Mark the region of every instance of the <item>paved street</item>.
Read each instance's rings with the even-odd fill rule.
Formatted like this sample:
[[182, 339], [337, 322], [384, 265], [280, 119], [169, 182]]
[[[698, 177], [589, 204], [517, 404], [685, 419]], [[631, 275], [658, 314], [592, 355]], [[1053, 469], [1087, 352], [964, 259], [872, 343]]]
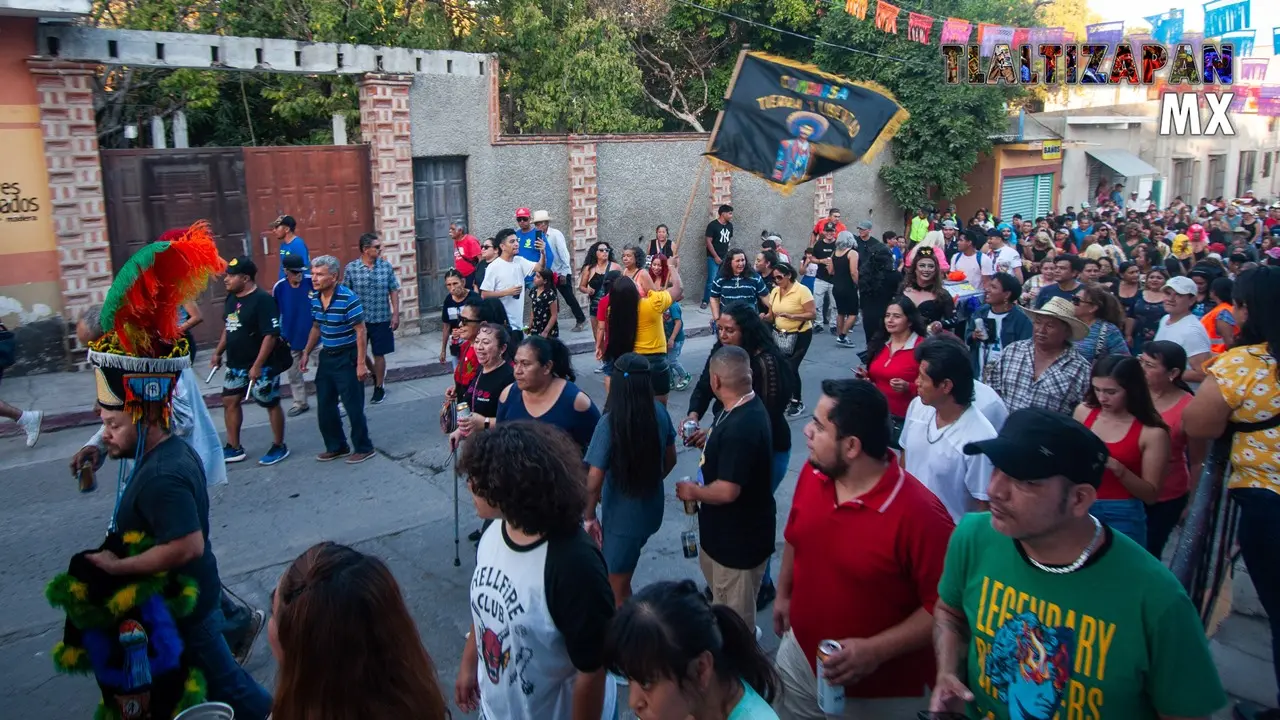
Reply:
[[[386, 560], [397, 577], [450, 697], [469, 615], [466, 602], [473, 555], [465, 534], [478, 525], [466, 489], [461, 487], [462, 567], [453, 567], [453, 478], [435, 418], [448, 378], [438, 377], [391, 384], [386, 404], [368, 409], [369, 423], [379, 457], [359, 466], [317, 463], [311, 458], [322, 449], [314, 411], [291, 421], [286, 436], [293, 456], [275, 467], [262, 468], [253, 461], [270, 445], [265, 412], [248, 410], [243, 442], [252, 460], [230, 467], [230, 482], [211, 494], [213, 541], [224, 581], [240, 596], [262, 608], [285, 565], [311, 544], [324, 539], [350, 544]], [[114, 499], [114, 464], [104, 468], [97, 493], [81, 496], [69, 475], [68, 458], [94, 431], [84, 427], [46, 434], [36, 449], [27, 451], [15, 437], [0, 439], [0, 678], [0, 714], [8, 718], [89, 718], [96, 701], [96, 688], [88, 678], [56, 676], [47, 653], [60, 636], [62, 619], [43, 599], [44, 585], [76, 551], [97, 545], [105, 529]], [[1214, 643], [1224, 679], [1233, 693], [1263, 700], [1274, 696], [1265, 623], [1255, 618], [1232, 616]], [[686, 523], [679, 501], [669, 494], [663, 529], [649, 541], [635, 578], [637, 586], [660, 579], [700, 577], [695, 561], [682, 558], [678, 538]], [[836, 346], [828, 334], [816, 337], [803, 370], [805, 401], [812, 408], [823, 377], [844, 376], [857, 361], [854, 351]], [[263, 635], [248, 665], [255, 676], [270, 688], [276, 669]], [[579, 384], [600, 404], [603, 400], [601, 376], [593, 374], [589, 355], [576, 355], [575, 364], [583, 374]], [[684, 365], [697, 375], [712, 345], [712, 337], [699, 337], [686, 343]], [[795, 446], [790, 467], [795, 471], [805, 460], [803, 428], [809, 413], [791, 422]], [[697, 455], [682, 448], [668, 484], [693, 473]], [[671, 395], [672, 417], [684, 417], [689, 391]], [[794, 473], [779, 491], [780, 518], [789, 506]], [[1247, 576], [1237, 580], [1237, 610], [1249, 604]], [[772, 650], [777, 639], [766, 629], [763, 642]], [[687, 319], [696, 324], [706, 317], [691, 309]], [[850, 335], [861, 340], [861, 327]]]

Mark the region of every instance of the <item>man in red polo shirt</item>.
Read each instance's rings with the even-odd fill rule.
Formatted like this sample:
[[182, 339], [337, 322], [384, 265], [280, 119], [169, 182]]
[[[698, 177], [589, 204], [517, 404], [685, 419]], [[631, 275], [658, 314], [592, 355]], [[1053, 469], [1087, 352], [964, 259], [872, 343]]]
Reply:
[[823, 667], [828, 681], [845, 688], [845, 719], [909, 718], [924, 705], [928, 686], [934, 679], [935, 667], [930, 646], [932, 615], [953, 521], [941, 502], [922, 484], [903, 470], [889, 447], [889, 414], [886, 399], [869, 381], [852, 379], [823, 381], [821, 398], [805, 431], [810, 457], [798, 480], [785, 532], [785, 545], [774, 607], [775, 632], [783, 638], [775, 660], [784, 690], [774, 706], [782, 720], [820, 720], [827, 717], [818, 707], [814, 656], [821, 640], [838, 640], [842, 650], [828, 658]]

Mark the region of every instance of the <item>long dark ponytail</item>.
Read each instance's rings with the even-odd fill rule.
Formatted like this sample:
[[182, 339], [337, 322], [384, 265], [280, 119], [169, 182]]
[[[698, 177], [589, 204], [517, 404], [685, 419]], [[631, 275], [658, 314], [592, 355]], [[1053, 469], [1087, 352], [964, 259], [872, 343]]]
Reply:
[[530, 347], [535, 354], [538, 364], [551, 366], [551, 376], [572, 382], [577, 378], [572, 366], [570, 353], [566, 345], [558, 339], [554, 338], [549, 339], [538, 335], [529, 335], [522, 342], [520, 347]]
[[717, 681], [727, 684], [742, 680], [769, 703], [776, 697], [780, 688], [780, 680], [771, 662], [756, 642], [754, 630], [732, 609], [723, 605], [711, 605], [692, 580], [658, 582], [639, 590], [618, 611], [605, 637], [604, 664], [613, 672], [641, 684], [665, 679], [672, 680], [683, 690], [688, 690], [690, 664], [703, 653], [710, 653]]
[[638, 288], [629, 277], [620, 276], [613, 283], [609, 295], [608, 317], [606, 322], [607, 340], [604, 356], [606, 360], [614, 360], [634, 350], [638, 324], [638, 310], [640, 298]]
[[634, 498], [644, 497], [661, 488], [666, 447], [661, 446], [656, 402], [650, 377], [650, 363], [643, 356], [628, 352], [615, 360], [609, 390], [607, 405], [611, 446], [610, 476], [624, 496]]

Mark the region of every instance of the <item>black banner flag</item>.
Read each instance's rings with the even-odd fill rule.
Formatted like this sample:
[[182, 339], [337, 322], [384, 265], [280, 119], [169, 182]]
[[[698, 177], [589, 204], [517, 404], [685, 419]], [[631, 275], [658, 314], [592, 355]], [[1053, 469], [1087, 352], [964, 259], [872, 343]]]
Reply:
[[707, 155], [722, 163], [763, 178], [785, 193], [798, 184], [829, 174], [856, 161], [870, 162], [909, 117], [890, 92], [873, 83], [857, 82], [823, 72], [816, 67], [757, 52], [744, 52], [709, 144]]

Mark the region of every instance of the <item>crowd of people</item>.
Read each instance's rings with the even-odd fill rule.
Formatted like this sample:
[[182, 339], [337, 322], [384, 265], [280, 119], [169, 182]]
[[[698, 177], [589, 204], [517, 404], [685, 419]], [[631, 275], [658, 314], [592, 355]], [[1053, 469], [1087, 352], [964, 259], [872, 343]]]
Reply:
[[[1096, 207], [1030, 220], [917, 212], [902, 236], [863, 220], [850, 232], [837, 209], [818, 222], [802, 251], [767, 231], [750, 251], [734, 238], [733, 207], [723, 205], [704, 233], [708, 277], [701, 300], [717, 339], [697, 380], [679, 363], [684, 324], [680, 254], [663, 225], [646, 248], [595, 243], [578, 270], [546, 211], [517, 210], [517, 225], [481, 242], [454, 224], [455, 267], [446, 278], [441, 355], [455, 370], [440, 417], [481, 523], [469, 593], [470, 624], [452, 698], [458, 709], [491, 718], [610, 718], [623, 701], [645, 719], [906, 718], [925, 708], [934, 718], [1206, 718], [1227, 704], [1197, 609], [1161, 560], [1200, 478], [1209, 440], [1231, 433], [1230, 496], [1242, 512], [1238, 541], [1275, 636], [1280, 629], [1280, 474], [1280, 321], [1262, 309], [1280, 303], [1280, 203], [1260, 221], [1255, 202], [1175, 204], [1162, 211], [1108, 199]], [[274, 698], [225, 661], [221, 637], [206, 623], [210, 697], [232, 703], [239, 717], [447, 717], [448, 701], [394, 579], [379, 560], [324, 542], [296, 559], [273, 594], [269, 637], [280, 668]], [[273, 438], [263, 464], [287, 457], [277, 366], [305, 370], [312, 352], [321, 352], [316, 397], [326, 459], [358, 462], [372, 450], [363, 418], [363, 378], [374, 373], [376, 403], [385, 397], [378, 361], [393, 349], [397, 304], [395, 274], [381, 272], [378, 237], [369, 234], [339, 283], [337, 259], [285, 252], [275, 298], [256, 287], [250, 258], [228, 263], [226, 328], [210, 365], [225, 361], [226, 463], [242, 459], [238, 405], [249, 396], [270, 409]], [[120, 522], [212, 553], [200, 452], [154, 426], [136, 463], [154, 471], [153, 452], [183, 455], [188, 482]], [[804, 430], [806, 460], [785, 513], [774, 499], [793, 457], [791, 420], [805, 413], [801, 365], [819, 333], [850, 349], [859, 323], [867, 345], [851, 375], [823, 378]], [[632, 577], [672, 495], [684, 504], [682, 552], [697, 561], [704, 582], [662, 582], [633, 590]], [[606, 393], [602, 408], [582, 388], [556, 326], [562, 300], [582, 331], [591, 326]], [[103, 446], [113, 458], [131, 457], [132, 425], [105, 411]], [[679, 444], [698, 454], [696, 474], [669, 484]], [[687, 413], [677, 424], [668, 408], [671, 393], [692, 386]], [[192, 548], [148, 569], [187, 567], [202, 557]], [[1241, 706], [1242, 720], [1280, 719], [1280, 709]], [[764, 625], [782, 640], [772, 659], [759, 649]], [[205, 562], [201, 586], [217, 596], [216, 564]], [[189, 492], [175, 521], [155, 513]], [[290, 292], [309, 286], [309, 302], [290, 305]], [[337, 408], [342, 403], [352, 427], [348, 444]], [[295, 357], [276, 352], [275, 337], [298, 349]], [[586, 294], [590, 322], [574, 295]]]

